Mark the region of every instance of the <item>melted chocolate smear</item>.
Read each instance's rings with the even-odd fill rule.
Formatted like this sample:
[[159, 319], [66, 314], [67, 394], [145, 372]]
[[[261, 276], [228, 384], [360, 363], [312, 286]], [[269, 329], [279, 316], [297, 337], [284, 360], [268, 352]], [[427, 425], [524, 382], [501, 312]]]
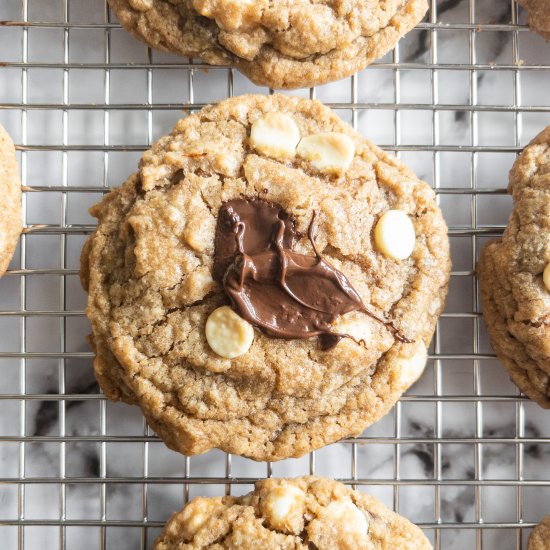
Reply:
[[367, 309], [360, 297], [344, 274], [327, 262], [318, 251], [314, 243], [315, 212], [309, 227], [308, 236], [316, 256], [299, 254], [293, 250], [298, 238], [294, 222], [279, 205], [260, 200], [234, 199], [223, 204], [219, 214], [215, 240], [215, 255], [213, 275], [216, 280], [221, 281], [237, 313], [271, 337], [289, 339], [319, 336], [322, 349], [327, 350], [336, 346], [341, 339], [350, 335], [333, 333], [332, 326], [339, 316], [352, 311], [362, 311], [390, 329], [400, 342], [411, 342], [398, 333], [394, 326]]

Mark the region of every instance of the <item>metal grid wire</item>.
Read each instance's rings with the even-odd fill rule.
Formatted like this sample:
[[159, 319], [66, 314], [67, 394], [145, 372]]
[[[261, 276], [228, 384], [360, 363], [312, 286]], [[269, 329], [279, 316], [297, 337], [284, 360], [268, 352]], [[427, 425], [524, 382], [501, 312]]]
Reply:
[[[388, 56], [345, 82], [296, 93], [324, 100], [357, 128], [398, 155], [433, 185], [449, 222], [454, 264], [448, 308], [438, 323], [426, 374], [385, 419], [361, 435], [295, 460], [265, 465], [216, 452], [188, 459], [167, 451], [133, 408], [108, 403], [90, 379], [92, 354], [85, 347], [84, 297], [78, 286], [78, 250], [94, 224], [84, 211], [110, 186], [119, 184], [134, 167], [138, 155], [171, 127], [182, 111], [191, 112], [209, 101], [256, 89], [236, 72], [146, 50], [145, 57], [131, 57], [143, 48], [125, 34], [100, 0], [5, 0], [0, 9], [0, 82], [0, 119], [14, 135], [20, 158], [26, 226], [18, 255], [0, 285], [0, 367], [4, 372], [0, 387], [0, 528], [4, 548], [148, 548], [170, 512], [196, 495], [248, 492], [256, 478], [274, 475], [327, 474], [376, 495], [421, 526], [437, 548], [524, 548], [529, 530], [540, 517], [543, 502], [550, 504], [550, 476], [544, 466], [550, 458], [550, 430], [544, 431], [540, 410], [516, 392], [486, 342], [473, 267], [480, 247], [487, 238], [502, 233], [510, 203], [505, 195], [506, 171], [525, 142], [550, 121], [550, 66], [536, 56], [549, 47], [518, 23], [519, 8], [514, 3], [473, 0], [432, 0], [428, 18]], [[86, 57], [86, 38], [98, 47], [103, 58]], [[91, 76], [90, 89], [97, 85], [97, 96], [77, 84]], [[135, 88], [123, 102], [116, 93], [119, 87]], [[86, 128], [100, 127], [94, 142], [87, 141]], [[166, 95], [173, 79], [182, 79], [172, 98]], [[129, 126], [142, 138], [126, 141]], [[73, 57], [74, 50], [84, 51], [82, 59]]]

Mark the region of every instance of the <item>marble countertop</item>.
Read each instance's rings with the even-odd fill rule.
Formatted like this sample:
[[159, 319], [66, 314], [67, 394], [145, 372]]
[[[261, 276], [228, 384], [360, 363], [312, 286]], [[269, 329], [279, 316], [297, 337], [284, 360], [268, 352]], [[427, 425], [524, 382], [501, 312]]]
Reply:
[[[28, 21], [57, 24], [0, 27], [0, 120], [17, 142], [25, 186], [25, 220], [30, 229], [0, 285], [0, 531], [5, 549], [66, 548], [84, 550], [149, 548], [165, 519], [187, 499], [198, 495], [241, 494], [250, 490], [252, 479], [268, 476], [324, 475], [358, 483], [359, 490], [372, 493], [422, 527], [437, 548], [503, 550], [525, 548], [531, 525], [550, 512], [550, 413], [521, 398], [492, 351], [483, 325], [473, 270], [480, 246], [505, 226], [512, 200], [506, 195], [507, 174], [518, 150], [550, 122], [550, 44], [525, 28], [522, 11], [516, 28], [510, 0], [434, 0], [426, 22], [402, 40], [397, 50], [353, 78], [314, 89], [315, 97], [336, 107], [339, 114], [376, 143], [395, 152], [438, 191], [439, 201], [451, 230], [453, 273], [446, 310], [440, 321], [424, 376], [388, 416], [367, 430], [359, 440], [331, 445], [303, 458], [266, 465], [215, 451], [188, 459], [169, 450], [147, 430], [139, 409], [104, 401], [93, 377], [84, 298], [78, 277], [80, 249], [94, 222], [86, 209], [101, 198], [101, 187], [118, 186], [134, 168], [144, 148], [171, 129], [186, 104], [215, 102], [231, 93], [268, 92], [227, 69], [189, 70], [184, 59], [149, 51], [114, 24], [105, 31], [105, 0], [4, 0], [0, 6], [0, 20], [22, 21], [26, 5]], [[311, 90], [292, 92], [307, 97]]]

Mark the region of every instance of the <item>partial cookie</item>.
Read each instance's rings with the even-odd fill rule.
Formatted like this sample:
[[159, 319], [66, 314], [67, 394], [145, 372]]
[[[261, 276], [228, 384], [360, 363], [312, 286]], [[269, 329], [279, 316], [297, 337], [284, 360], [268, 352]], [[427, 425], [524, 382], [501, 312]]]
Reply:
[[493, 347], [507, 369], [514, 383], [529, 397], [545, 408], [550, 408], [550, 280], [548, 276], [550, 259], [550, 126], [529, 144], [518, 158], [510, 172], [509, 191], [513, 196], [514, 207], [502, 239], [493, 240], [483, 250], [477, 268], [480, 281], [484, 315]]
[[392, 550], [398, 549], [417, 550], [430, 550], [432, 546], [419, 528], [403, 517], [393, 512], [376, 499], [327, 478], [305, 477], [293, 479], [268, 479], [257, 482], [255, 491], [241, 497], [195, 498], [181, 511], [173, 515], [155, 544], [152, 550], [184, 550], [220, 548], [279, 550], [283, 549], [352, 550], [369, 549]]
[[312, 0], [246, 0], [108, 0], [121, 24], [135, 36], [153, 47], [190, 57], [198, 57], [211, 64], [235, 66], [257, 84], [286, 89], [316, 85], [348, 76], [362, 69], [391, 50], [399, 39], [421, 21], [428, 8], [427, 0], [335, 0], [320, 2]]
[[548, 40], [550, 40], [550, 0], [518, 0], [520, 5], [521, 5], [528, 10], [528, 21], [530, 28], [541, 35]]
[[0, 124], [0, 193], [1, 197], [0, 204], [0, 276], [4, 274], [7, 269], [12, 258], [22, 229], [21, 224], [21, 186], [14, 145], [10, 137]]
[[427, 349], [444, 302], [450, 269], [448, 233], [432, 189], [396, 159], [367, 141], [319, 102], [278, 95], [237, 97], [179, 121], [172, 134], [161, 139], [143, 157], [138, 172], [91, 210], [100, 223], [82, 252], [82, 280], [89, 293], [87, 313], [92, 325], [96, 375], [107, 397], [139, 404], [151, 425], [168, 446], [188, 455], [204, 452], [214, 447], [259, 460], [276, 460], [305, 453], [342, 438], [358, 434], [389, 411], [397, 399], [422, 374], [427, 358]]
[[550, 550], [550, 515], [548, 515], [536, 526], [531, 535], [529, 539], [528, 546], [527, 550]]

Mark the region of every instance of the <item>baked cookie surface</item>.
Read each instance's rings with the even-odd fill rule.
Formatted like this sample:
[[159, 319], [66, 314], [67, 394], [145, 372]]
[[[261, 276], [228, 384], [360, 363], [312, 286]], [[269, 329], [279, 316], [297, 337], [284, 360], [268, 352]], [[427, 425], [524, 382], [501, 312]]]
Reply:
[[540, 134], [529, 144], [518, 158], [510, 172], [509, 191], [513, 195], [514, 207], [502, 238], [490, 242], [483, 250], [478, 265], [478, 270], [484, 315], [493, 347], [508, 371], [513, 382], [529, 397], [544, 407], [550, 407], [550, 267], [550, 161], [550, 126]]
[[184, 550], [214, 548], [236, 548], [243, 549], [262, 548], [267, 550], [315, 548], [319, 550], [348, 549], [389, 549], [427, 550], [433, 547], [419, 528], [403, 517], [391, 511], [375, 498], [353, 490], [340, 483], [326, 478], [306, 477], [293, 479], [268, 479], [257, 482], [255, 491], [241, 497], [197, 498], [192, 501], [181, 511], [173, 515], [155, 544], [154, 550]]
[[519, 0], [519, 4], [528, 10], [528, 23], [531, 29], [538, 33], [548, 40], [550, 40], [550, 0]]
[[150, 46], [185, 56], [202, 58], [206, 63], [235, 66], [257, 84], [278, 88], [293, 88], [311, 86], [338, 79], [353, 74], [392, 49], [397, 41], [422, 19], [428, 8], [427, 0], [298, 0], [257, 0], [244, 2], [240, 0], [108, 0], [123, 27]]
[[21, 231], [21, 185], [13, 141], [0, 124], [0, 194], [2, 198], [0, 202], [0, 276], [5, 273], [13, 256]]
[[527, 549], [530, 550], [550, 550], [550, 515], [548, 515], [537, 525], [530, 536]]
[[[89, 293], [87, 313], [92, 325], [96, 376], [108, 398], [139, 404], [151, 425], [168, 446], [185, 454], [202, 453], [214, 447], [259, 460], [276, 460], [305, 453], [342, 438], [357, 434], [388, 412], [398, 398], [423, 373], [429, 344], [447, 292], [450, 265], [447, 229], [431, 188], [393, 157], [371, 144], [319, 102], [276, 95], [236, 97], [181, 120], [171, 134], [161, 139], [144, 155], [138, 172], [91, 210], [100, 222], [82, 252], [82, 280]], [[281, 238], [276, 245], [277, 227], [257, 239], [253, 229], [271, 228], [272, 221], [256, 224], [244, 215], [245, 209], [280, 223]], [[219, 243], [232, 243], [244, 227], [244, 255]], [[223, 232], [227, 212], [233, 222], [234, 236]], [[275, 279], [285, 261], [286, 287]], [[314, 235], [307, 235], [315, 217]]]

